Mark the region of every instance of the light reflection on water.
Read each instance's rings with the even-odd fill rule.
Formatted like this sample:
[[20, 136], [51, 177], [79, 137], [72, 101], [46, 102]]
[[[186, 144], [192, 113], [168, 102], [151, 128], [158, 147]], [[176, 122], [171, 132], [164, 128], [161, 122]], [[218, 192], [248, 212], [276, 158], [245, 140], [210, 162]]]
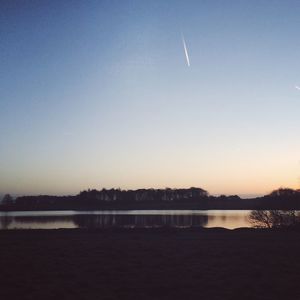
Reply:
[[69, 228], [100, 228], [119, 227], [132, 228], [137, 227], [141, 228], [158, 227], [221, 227], [232, 229], [240, 227], [249, 227], [248, 216], [251, 211], [241, 210], [211, 210], [207, 211], [193, 210], [132, 210], [130, 211], [39, 211], [17, 212], [0, 212], [0, 229], [46, 229]]

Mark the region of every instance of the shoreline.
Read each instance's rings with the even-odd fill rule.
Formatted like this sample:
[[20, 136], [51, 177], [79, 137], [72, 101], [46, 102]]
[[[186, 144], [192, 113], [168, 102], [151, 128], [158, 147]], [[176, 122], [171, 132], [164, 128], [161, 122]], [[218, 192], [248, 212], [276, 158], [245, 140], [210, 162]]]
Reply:
[[182, 207], [162, 208], [145, 208], [137, 207], [133, 208], [117, 207], [113, 208], [109, 207], [104, 207], [102, 208], [90, 208], [92, 209], [84, 208], [54, 208], [48, 209], [50, 208], [30, 209], [0, 209], [0, 213], [12, 212], [31, 212], [50, 211], [48, 212], [55, 211], [74, 211], [82, 212], [111, 211], [141, 211], [145, 210], [152, 211], [152, 210], [159, 211], [241, 211], [262, 210], [279, 210], [286, 211], [291, 210], [300, 211], [300, 207], [294, 208], [278, 208], [274, 207], [270, 208], [262, 207], [264, 208], [196, 208], [186, 207], [180, 208]]

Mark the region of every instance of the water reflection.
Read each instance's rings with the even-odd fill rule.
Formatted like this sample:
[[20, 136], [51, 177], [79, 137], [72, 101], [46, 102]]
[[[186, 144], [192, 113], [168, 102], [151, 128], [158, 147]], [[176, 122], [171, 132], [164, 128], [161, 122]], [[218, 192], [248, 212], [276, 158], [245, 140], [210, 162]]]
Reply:
[[10, 224], [12, 223], [13, 219], [14, 218], [6, 214], [3, 214], [0, 218], [0, 229], [8, 229]]
[[118, 227], [142, 227], [140, 228], [147, 227], [205, 227], [208, 222], [208, 215], [75, 215], [73, 218], [74, 222], [78, 227], [85, 228], [95, 228]]
[[98, 228], [121, 227], [130, 228], [169, 227], [222, 227], [231, 229], [241, 227], [245, 227], [249, 226], [247, 218], [249, 211], [155, 211], [109, 211], [79, 212], [72, 211], [46, 212], [20, 212], [0, 213], [0, 229], [44, 229], [67, 228]]
[[0, 229], [46, 229], [69, 228], [75, 228], [77, 227], [74, 223], [71, 216], [16, 216], [12, 216], [4, 215], [0, 214]]

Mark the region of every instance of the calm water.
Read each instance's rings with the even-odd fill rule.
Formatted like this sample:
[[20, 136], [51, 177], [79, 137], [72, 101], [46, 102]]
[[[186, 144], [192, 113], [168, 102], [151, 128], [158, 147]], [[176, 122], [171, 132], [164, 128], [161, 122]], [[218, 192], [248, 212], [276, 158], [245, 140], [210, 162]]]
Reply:
[[241, 227], [250, 227], [248, 220], [249, 211], [243, 210], [210, 210], [208, 211], [198, 210], [131, 210], [129, 211], [38, 211], [16, 212], [0, 212], [0, 229], [47, 229], [70, 228], [93, 228], [124, 227], [131, 228], [138, 227], [222, 227], [230, 229]]

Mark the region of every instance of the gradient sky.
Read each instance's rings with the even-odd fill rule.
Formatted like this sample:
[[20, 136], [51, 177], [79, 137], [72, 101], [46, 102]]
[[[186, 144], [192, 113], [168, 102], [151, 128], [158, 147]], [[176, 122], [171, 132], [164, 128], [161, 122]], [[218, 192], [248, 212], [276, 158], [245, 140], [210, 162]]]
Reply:
[[[263, 194], [281, 186], [299, 187], [300, 165], [300, 91], [294, 87], [300, 83], [300, 1], [162, 1], [158, 0], [114, 1], [0, 1], [0, 193], [23, 194], [75, 194], [86, 188], [153, 188], [199, 186], [214, 194]], [[187, 66], [182, 40], [183, 32], [190, 58], [190, 67]]]

